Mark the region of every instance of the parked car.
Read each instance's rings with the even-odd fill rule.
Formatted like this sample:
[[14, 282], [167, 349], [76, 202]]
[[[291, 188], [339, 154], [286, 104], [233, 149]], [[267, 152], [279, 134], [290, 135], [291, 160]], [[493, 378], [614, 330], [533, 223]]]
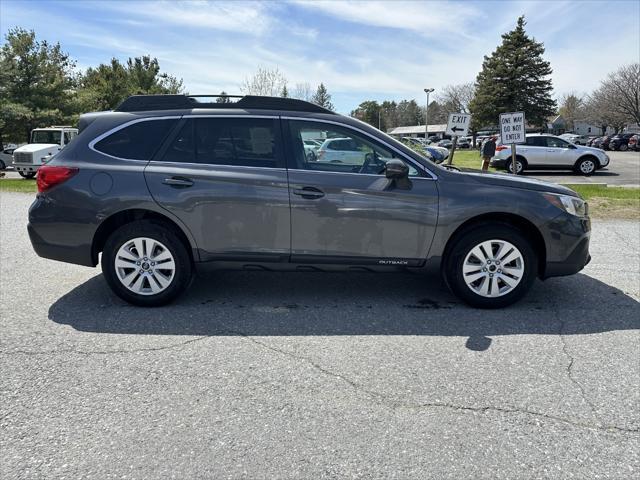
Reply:
[[457, 141], [457, 148], [464, 149], [472, 148], [471, 147], [471, 142], [468, 138], [464, 137], [460, 137]]
[[[195, 268], [204, 263], [224, 269], [301, 270], [439, 271], [455, 294], [471, 305], [487, 308], [507, 306], [525, 295], [537, 277], [543, 278], [578, 273], [589, 261], [590, 222], [586, 203], [572, 190], [563, 186], [506, 175], [461, 171], [436, 165], [398, 141], [364, 123], [297, 99], [245, 96], [234, 104], [200, 103], [185, 95], [131, 96], [113, 111], [81, 115], [79, 136], [38, 171], [38, 193], [30, 209], [28, 231], [34, 250], [42, 257], [89, 266], [101, 265], [106, 281], [116, 294], [135, 305], [154, 306], [171, 302], [189, 286]], [[347, 142], [364, 155], [362, 163], [307, 161], [302, 140], [317, 131], [335, 142]]]
[[4, 148], [0, 153], [0, 170], [4, 170], [5, 169], [13, 163], [13, 153], [15, 149], [15, 147], [7, 147], [9, 148]]
[[609, 149], [614, 151], [618, 150], [621, 151], [625, 151], [629, 149], [628, 145], [629, 141], [635, 134], [631, 133], [626, 133], [624, 134], [618, 134], [614, 136], [610, 139], [609, 145]]
[[[545, 134], [529, 134], [526, 138], [526, 144], [516, 146], [516, 169], [518, 174], [527, 169], [570, 169], [582, 175], [591, 175], [598, 169], [606, 167], [610, 161], [609, 157], [601, 150], [589, 147], [576, 145], [556, 136]], [[501, 168], [511, 171], [512, 154], [510, 145], [504, 145], [498, 140], [495, 155], [490, 161], [490, 165], [496, 168]]]
[[640, 135], [636, 134], [630, 138], [628, 142], [628, 146], [629, 150], [637, 151], [640, 150]]
[[589, 139], [590, 138], [586, 135], [581, 135], [570, 133], [566, 133], [559, 136], [562, 138], [574, 144], [579, 145], [586, 145]]
[[592, 137], [589, 137], [587, 142], [586, 145], [587, 146], [591, 147], [593, 146], [593, 142], [600, 137], [594, 136], [590, 136]]
[[453, 144], [452, 145], [452, 141], [447, 139], [444, 139], [437, 142], [437, 146], [442, 147], [449, 149], [451, 149]]

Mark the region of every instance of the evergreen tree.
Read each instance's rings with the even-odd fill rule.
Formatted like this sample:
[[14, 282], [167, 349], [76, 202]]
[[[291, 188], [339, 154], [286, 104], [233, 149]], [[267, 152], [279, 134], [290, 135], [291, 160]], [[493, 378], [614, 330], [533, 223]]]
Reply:
[[384, 120], [382, 117], [382, 111], [380, 106], [377, 101], [364, 101], [353, 111], [351, 112], [351, 116], [360, 120], [378, 129], [379, 122], [382, 131], [384, 131]]
[[283, 86], [280, 96], [283, 98], [288, 98], [289, 96], [289, 94], [286, 83]]
[[109, 64], [101, 64], [97, 67], [88, 69], [81, 80], [78, 95], [79, 111], [111, 110], [118, 106], [127, 96], [138, 94], [174, 94], [179, 93], [183, 90], [182, 81], [172, 76], [160, 73], [160, 68], [157, 59], [149, 56], [143, 56], [128, 60], [125, 66], [117, 59], [113, 57]]
[[73, 107], [73, 90], [76, 84], [77, 77], [74, 71], [75, 63], [67, 54], [63, 52], [59, 43], [50, 44], [46, 41], [37, 40], [34, 31], [29, 31], [19, 28], [15, 28], [8, 31], [5, 37], [5, 42], [0, 49], [0, 141], [22, 142], [28, 140], [31, 129], [58, 123], [68, 123], [72, 121]]
[[526, 34], [524, 15], [518, 18], [516, 29], [502, 35], [502, 44], [489, 56], [485, 56], [482, 71], [477, 75], [475, 96], [470, 106], [475, 122], [488, 126], [497, 125], [499, 114], [506, 112], [523, 111], [528, 124], [543, 126], [545, 119], [556, 112], [556, 102], [551, 98], [552, 84], [550, 77], [552, 70], [550, 64], [541, 57], [545, 51], [543, 44], [537, 42]]
[[334, 107], [331, 101], [331, 97], [323, 83], [320, 83], [315, 94], [313, 96], [311, 100], [314, 103], [320, 106], [330, 110], [334, 110]]

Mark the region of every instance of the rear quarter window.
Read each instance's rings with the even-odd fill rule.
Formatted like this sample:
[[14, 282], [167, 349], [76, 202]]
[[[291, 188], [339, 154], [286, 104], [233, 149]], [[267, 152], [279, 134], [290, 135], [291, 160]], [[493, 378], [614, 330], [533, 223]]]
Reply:
[[176, 122], [176, 119], [165, 119], [157, 120], [149, 119], [132, 124], [117, 131], [97, 142], [93, 147], [100, 152], [112, 156], [125, 159], [146, 160], [150, 160], [158, 149]]

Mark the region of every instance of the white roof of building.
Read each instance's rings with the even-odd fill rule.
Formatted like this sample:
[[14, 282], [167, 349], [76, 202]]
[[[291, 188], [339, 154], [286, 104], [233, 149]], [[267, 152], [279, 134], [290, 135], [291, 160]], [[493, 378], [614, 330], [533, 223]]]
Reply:
[[[425, 126], [416, 125], [418, 126], [409, 126], [397, 127], [393, 129], [389, 129], [387, 133], [394, 135], [424, 134], [425, 130]], [[428, 125], [427, 129], [429, 133], [442, 133], [446, 131], [447, 124], [441, 124], [439, 125]]]

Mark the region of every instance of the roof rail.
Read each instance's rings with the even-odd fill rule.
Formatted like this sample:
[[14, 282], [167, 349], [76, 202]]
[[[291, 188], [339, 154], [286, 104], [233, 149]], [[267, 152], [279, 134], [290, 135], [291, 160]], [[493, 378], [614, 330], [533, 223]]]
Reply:
[[[235, 108], [250, 109], [283, 110], [319, 113], [336, 113], [312, 103], [297, 99], [276, 97], [247, 95], [243, 96], [231, 95], [201, 95], [165, 94], [163, 95], [133, 95], [124, 100], [115, 110], [119, 112], [128, 112], [203, 108], [212, 109], [224, 109]], [[239, 98], [234, 102], [203, 102], [196, 100], [200, 98]]]

